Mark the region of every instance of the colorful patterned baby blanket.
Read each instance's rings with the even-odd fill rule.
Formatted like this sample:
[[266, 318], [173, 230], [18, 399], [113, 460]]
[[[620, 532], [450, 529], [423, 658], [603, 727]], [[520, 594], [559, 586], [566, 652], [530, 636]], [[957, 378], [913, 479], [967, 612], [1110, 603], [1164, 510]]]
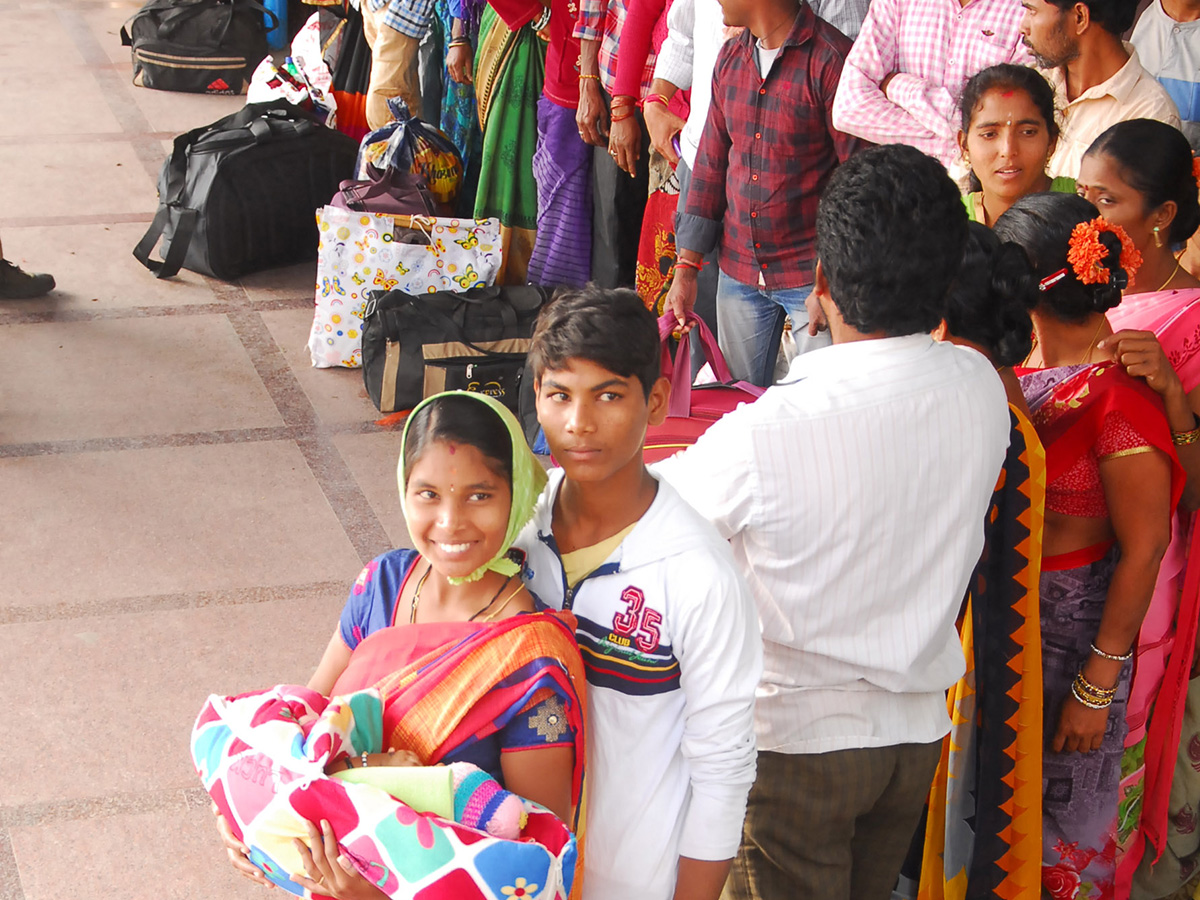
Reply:
[[307, 839], [305, 821], [330, 820], [343, 851], [362, 874], [392, 898], [510, 900], [515, 897], [564, 898], [571, 892], [577, 854], [575, 837], [555, 815], [525, 800], [528, 819], [519, 841], [502, 840], [432, 814], [421, 814], [378, 788], [324, 776], [324, 766], [335, 759], [383, 749], [383, 705], [378, 691], [371, 689], [330, 700], [302, 686], [280, 685], [271, 690], [228, 698], [212, 695], [198, 718], [192, 734], [192, 756], [205, 787], [229, 823], [251, 849], [250, 858], [272, 882], [300, 896], [311, 896], [289, 876], [304, 869], [291, 839]]

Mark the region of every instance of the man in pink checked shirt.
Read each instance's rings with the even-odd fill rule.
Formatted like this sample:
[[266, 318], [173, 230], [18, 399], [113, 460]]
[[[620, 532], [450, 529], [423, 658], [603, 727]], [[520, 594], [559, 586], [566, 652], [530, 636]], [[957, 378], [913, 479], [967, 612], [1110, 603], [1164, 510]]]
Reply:
[[940, 160], [954, 175], [960, 159], [957, 143], [959, 94], [968, 79], [982, 69], [1000, 63], [1030, 64], [1032, 60], [1021, 38], [1022, 5], [1018, 0], [873, 0], [859, 35], [845, 63], [832, 109], [833, 127], [875, 143], [907, 143]]

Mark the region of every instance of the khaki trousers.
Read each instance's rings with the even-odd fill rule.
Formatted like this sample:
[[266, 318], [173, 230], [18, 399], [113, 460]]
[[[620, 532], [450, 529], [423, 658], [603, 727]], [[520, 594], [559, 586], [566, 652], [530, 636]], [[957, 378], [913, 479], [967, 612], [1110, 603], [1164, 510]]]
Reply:
[[387, 100], [398, 96], [405, 100], [412, 115], [421, 117], [422, 110], [419, 80], [419, 40], [403, 34], [383, 22], [386, 5], [375, 11], [370, 10], [367, 2], [361, 4], [365, 39], [371, 48], [372, 63], [366, 103], [366, 116], [369, 127], [374, 131], [393, 119], [387, 105]]
[[889, 900], [919, 820], [940, 757], [941, 741], [929, 744], [911, 744], [813, 754], [758, 753], [757, 779], [751, 791], [741, 846], [723, 895], [723, 900]]

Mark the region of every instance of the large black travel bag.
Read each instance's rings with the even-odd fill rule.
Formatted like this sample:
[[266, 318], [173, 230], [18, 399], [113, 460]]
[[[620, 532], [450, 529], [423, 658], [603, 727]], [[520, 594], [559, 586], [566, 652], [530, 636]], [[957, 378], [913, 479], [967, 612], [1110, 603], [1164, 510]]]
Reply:
[[[158, 184], [160, 206], [150, 228], [134, 250], [134, 256], [161, 279], [176, 274], [181, 267], [228, 281], [251, 272], [316, 258], [318, 241], [315, 213], [353, 172], [358, 146], [352, 138], [319, 124], [310, 113], [282, 101], [268, 103], [249, 104], [237, 113], [177, 137], [161, 172]], [[161, 235], [163, 261], [151, 260], [150, 254]]]
[[122, 45], [131, 47], [134, 84], [155, 89], [186, 92], [225, 94], [241, 94], [258, 64], [268, 53], [266, 15], [278, 26], [278, 18], [257, 0], [149, 0], [121, 29]]
[[517, 413], [528, 347], [538, 313], [550, 294], [539, 286], [477, 287], [462, 293], [443, 291], [412, 296], [401, 291], [375, 292], [368, 301], [363, 316], [362, 343], [362, 369], [367, 393], [381, 412], [390, 413], [414, 408], [424, 397], [445, 390], [467, 390], [489, 394]]

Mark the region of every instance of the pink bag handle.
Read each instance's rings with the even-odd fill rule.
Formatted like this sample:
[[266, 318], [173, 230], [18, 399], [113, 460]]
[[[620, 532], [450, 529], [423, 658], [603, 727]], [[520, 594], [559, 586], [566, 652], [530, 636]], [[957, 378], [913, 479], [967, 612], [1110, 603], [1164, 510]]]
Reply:
[[[677, 318], [670, 312], [658, 319], [662, 357], [662, 370], [671, 380], [671, 393], [668, 408], [668, 415], [674, 417], [686, 417], [690, 415], [692, 386], [691, 360], [686, 341], [681, 341], [673, 362], [670, 357], [670, 339], [673, 332], [679, 327]], [[732, 381], [732, 376], [715, 337], [701, 318], [694, 313], [688, 313], [686, 321], [692, 324], [699, 335], [704, 354], [718, 382], [728, 383]]]

